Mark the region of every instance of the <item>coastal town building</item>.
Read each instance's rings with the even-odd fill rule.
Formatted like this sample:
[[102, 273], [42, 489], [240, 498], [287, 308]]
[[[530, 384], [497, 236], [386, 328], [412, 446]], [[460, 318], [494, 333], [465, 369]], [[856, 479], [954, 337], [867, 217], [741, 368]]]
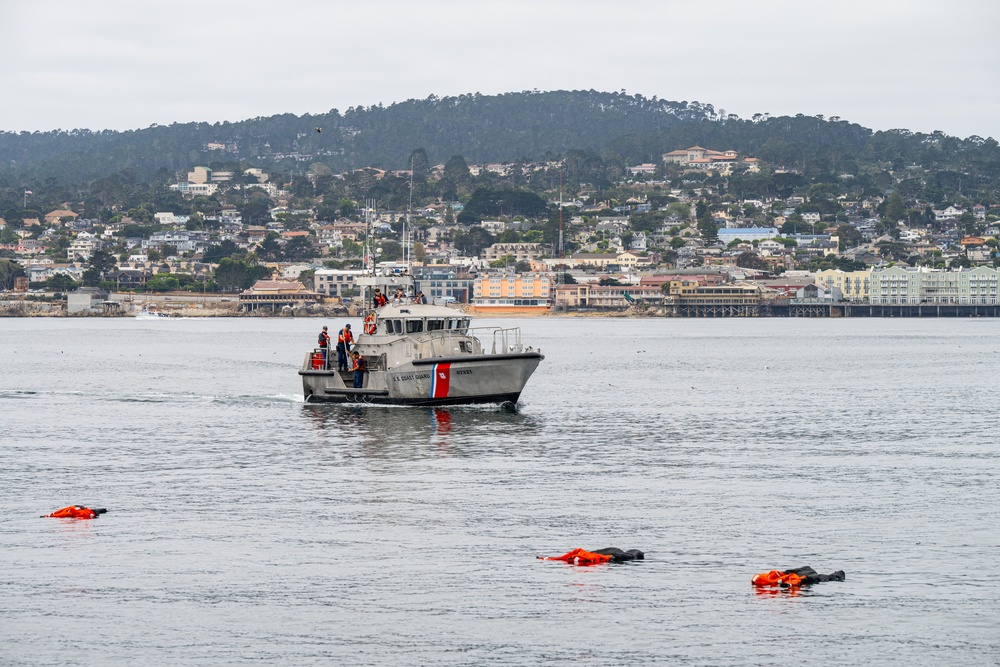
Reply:
[[869, 302], [874, 305], [928, 304], [992, 305], [998, 303], [998, 281], [1000, 270], [984, 266], [954, 270], [944, 270], [895, 266], [872, 270]]
[[207, 167], [201, 166], [195, 166], [187, 175], [187, 182], [190, 184], [201, 184], [225, 182], [231, 180], [233, 176], [232, 172], [220, 171], [215, 171]]
[[44, 217], [45, 223], [50, 226], [62, 224], [65, 221], [71, 221], [78, 218], [78, 214], [68, 209], [57, 209], [47, 213]]
[[720, 228], [717, 233], [720, 242], [726, 245], [736, 240], [747, 241], [755, 241], [775, 238], [779, 236], [779, 230], [774, 227], [761, 228], [755, 227], [748, 228]]
[[816, 272], [814, 276], [814, 282], [828, 289], [835, 289], [839, 290], [844, 300], [854, 302], [863, 302], [868, 300], [871, 281], [872, 270], [868, 269], [860, 271], [845, 271], [838, 269], [827, 269]]
[[360, 269], [317, 269], [314, 274], [314, 287], [316, 292], [325, 296], [341, 298], [358, 296], [360, 292], [357, 286], [357, 278], [366, 273]]
[[473, 304], [478, 307], [489, 306], [542, 306], [547, 307], [551, 305], [553, 278], [549, 273], [535, 273], [521, 274], [498, 273], [479, 276], [473, 282]]
[[419, 267], [414, 270], [415, 286], [431, 303], [445, 303], [449, 302], [464, 303], [469, 303], [472, 297], [476, 277], [460, 267], [445, 265], [434, 265], [425, 267]]
[[287, 307], [308, 306], [319, 302], [323, 298], [321, 294], [307, 289], [302, 283], [297, 281], [259, 280], [250, 288], [240, 293], [239, 298], [239, 308], [246, 313], [261, 309], [276, 311]]
[[557, 285], [554, 291], [554, 304], [557, 310], [574, 309], [624, 309], [636, 301], [651, 302], [662, 302], [665, 295], [664, 290], [658, 286], [612, 285], [600, 285], [587, 283]]
[[737, 151], [733, 150], [717, 151], [698, 146], [694, 146], [689, 148], [676, 150], [662, 154], [661, 158], [664, 163], [677, 164], [687, 168], [693, 168], [705, 170], [726, 171], [740, 165], [747, 167], [751, 167], [756, 171], [759, 167], [759, 159], [751, 157], [740, 157]]

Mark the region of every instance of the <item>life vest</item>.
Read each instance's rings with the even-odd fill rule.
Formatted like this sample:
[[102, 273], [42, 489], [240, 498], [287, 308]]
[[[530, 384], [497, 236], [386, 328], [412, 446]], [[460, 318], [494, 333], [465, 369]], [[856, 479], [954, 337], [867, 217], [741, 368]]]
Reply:
[[367, 364], [365, 359], [363, 355], [359, 355], [355, 360], [354, 365], [354, 371], [365, 371]]
[[387, 298], [383, 293], [379, 293], [374, 296], [374, 300], [376, 307], [380, 307], [385, 306], [388, 302]]
[[45, 518], [64, 518], [87, 519], [92, 519], [96, 518], [107, 510], [93, 510], [89, 508], [77, 505], [73, 505], [62, 508], [48, 515], [45, 515]]
[[319, 347], [324, 348], [328, 347], [330, 339], [330, 337], [327, 332], [324, 331], [319, 334], [318, 343]]
[[367, 335], [371, 335], [375, 334], [377, 330], [376, 315], [372, 312], [367, 315], [364, 322], [364, 330]]
[[353, 341], [353, 335], [350, 329], [345, 328], [340, 331], [343, 337], [343, 340], [346, 345], [350, 345]]
[[565, 554], [555, 557], [538, 557], [542, 560], [556, 560], [578, 565], [591, 565], [610, 562], [614, 556], [590, 552], [581, 548], [577, 548]]
[[772, 570], [767, 572], [758, 574], [753, 577], [751, 581], [753, 585], [758, 587], [775, 586], [798, 586], [803, 582], [804, 578], [794, 573], [787, 573], [777, 570]]

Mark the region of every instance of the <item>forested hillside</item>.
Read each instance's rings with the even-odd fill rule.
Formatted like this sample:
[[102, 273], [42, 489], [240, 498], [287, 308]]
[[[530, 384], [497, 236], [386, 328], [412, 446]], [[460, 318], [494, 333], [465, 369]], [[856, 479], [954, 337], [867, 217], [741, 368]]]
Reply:
[[[336, 171], [365, 166], [403, 168], [413, 149], [423, 147], [431, 163], [443, 163], [452, 155], [461, 155], [470, 163], [534, 160], [576, 149], [593, 153], [604, 159], [627, 164], [656, 161], [661, 152], [696, 144], [754, 155], [771, 164], [813, 172], [856, 173], [862, 165], [878, 162], [973, 170], [984, 177], [996, 177], [1000, 168], [1000, 150], [995, 140], [972, 137], [962, 140], [938, 133], [924, 134], [902, 131], [875, 132], [844, 120], [807, 116], [741, 119], [696, 102], [673, 102], [634, 95], [588, 91], [561, 91], [479, 95], [411, 100], [386, 106], [360, 107], [318, 115], [281, 115], [232, 123], [184, 123], [125, 132], [77, 130], [27, 133], [0, 132], [0, 177], [13, 187], [54, 179], [63, 185], [87, 182], [126, 169], [142, 180], [213, 162], [283, 163], [286, 171], [302, 170], [319, 161]], [[208, 150], [209, 144], [226, 145], [226, 149]]]

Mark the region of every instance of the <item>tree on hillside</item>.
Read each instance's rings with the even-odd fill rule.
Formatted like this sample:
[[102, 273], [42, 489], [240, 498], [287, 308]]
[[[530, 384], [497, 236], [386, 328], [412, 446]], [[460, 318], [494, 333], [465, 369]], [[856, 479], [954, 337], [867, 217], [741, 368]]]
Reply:
[[258, 246], [256, 252], [259, 257], [266, 261], [277, 261], [281, 259], [282, 255], [282, 248], [278, 241], [279, 236], [276, 232], [270, 231], [266, 236], [262, 242]]
[[718, 227], [705, 201], [701, 200], [696, 204], [697, 225], [699, 232], [706, 243], [713, 243], [718, 241]]
[[257, 281], [271, 276], [271, 270], [259, 264], [253, 258], [246, 258], [240, 259], [228, 257], [220, 260], [219, 265], [215, 273], [215, 282], [221, 291], [227, 292], [244, 290], [252, 286]]
[[208, 263], [218, 263], [222, 258], [231, 256], [240, 252], [240, 248], [232, 241], [227, 239], [222, 241], [217, 245], [210, 246], [203, 254], [202, 261]]
[[430, 173], [430, 166], [426, 151], [422, 147], [412, 151], [410, 155], [410, 159], [407, 163], [407, 167], [412, 169], [413, 181], [415, 185], [426, 183]]
[[898, 222], [906, 219], [906, 207], [898, 190], [894, 190], [885, 202], [885, 207], [882, 214], [884, 219], [889, 223], [894, 225]]
[[455, 200], [469, 192], [473, 179], [463, 155], [454, 155], [445, 163], [442, 177], [438, 184], [440, 196], [447, 200]]
[[769, 267], [767, 263], [759, 256], [755, 253], [750, 251], [745, 251], [738, 256], [736, 261], [737, 267], [759, 270], [767, 270]]
[[487, 230], [478, 225], [473, 225], [467, 232], [463, 231], [456, 232], [453, 242], [454, 245], [463, 255], [472, 257], [479, 256], [484, 249], [494, 243], [494, 238]]
[[0, 259], [0, 289], [4, 289], [8, 290], [13, 289], [14, 278], [26, 275], [22, 267], [19, 263], [5, 259]]
[[285, 259], [291, 261], [303, 261], [311, 259], [316, 256], [317, 252], [312, 242], [311, 237], [305, 236], [291, 238], [286, 244], [283, 252]]
[[243, 225], [262, 226], [271, 221], [270, 209], [273, 205], [270, 199], [263, 193], [256, 189], [248, 198], [237, 206], [242, 218]]
[[48, 278], [43, 284], [46, 289], [54, 291], [66, 292], [71, 291], [79, 287], [80, 283], [75, 282], [66, 274], [60, 273]]
[[531, 192], [520, 190], [492, 190], [480, 188], [475, 191], [459, 217], [460, 223], [464, 219], [471, 222], [481, 220], [486, 217], [513, 216], [540, 217], [548, 213], [548, 207], [544, 199]]
[[101, 278], [108, 276], [113, 271], [117, 268], [117, 260], [112, 254], [104, 250], [97, 250], [91, 256], [87, 262], [88, 265], [96, 270]]

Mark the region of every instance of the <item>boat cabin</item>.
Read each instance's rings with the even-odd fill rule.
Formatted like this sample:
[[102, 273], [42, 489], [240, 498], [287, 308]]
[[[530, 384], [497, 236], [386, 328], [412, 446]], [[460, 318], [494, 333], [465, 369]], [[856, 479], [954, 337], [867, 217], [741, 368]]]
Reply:
[[395, 336], [439, 332], [467, 334], [470, 326], [470, 318], [459, 311], [446, 307], [412, 304], [414, 305], [389, 305], [376, 312], [376, 334]]

